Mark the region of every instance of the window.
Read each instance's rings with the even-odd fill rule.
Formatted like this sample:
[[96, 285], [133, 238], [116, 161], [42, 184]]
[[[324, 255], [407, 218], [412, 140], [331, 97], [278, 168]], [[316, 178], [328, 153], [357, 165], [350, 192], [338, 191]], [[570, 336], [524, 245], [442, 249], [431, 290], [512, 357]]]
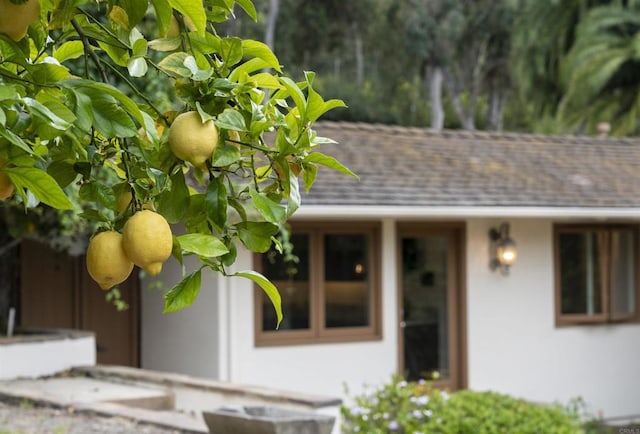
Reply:
[[364, 223], [359, 225], [315, 224], [298, 224], [293, 227], [291, 239], [295, 259], [287, 261], [274, 249], [262, 255], [256, 255], [256, 267], [278, 287], [282, 300], [283, 320], [278, 330], [274, 330], [277, 322], [273, 306], [260, 289], [256, 288], [256, 344], [261, 345], [324, 342], [375, 339], [380, 337], [379, 302], [379, 225]]
[[573, 226], [564, 225], [556, 227], [555, 235], [556, 275], [556, 320], [557, 324], [597, 323], [636, 320], [638, 309], [638, 277], [636, 272], [638, 259], [638, 229], [634, 226]]

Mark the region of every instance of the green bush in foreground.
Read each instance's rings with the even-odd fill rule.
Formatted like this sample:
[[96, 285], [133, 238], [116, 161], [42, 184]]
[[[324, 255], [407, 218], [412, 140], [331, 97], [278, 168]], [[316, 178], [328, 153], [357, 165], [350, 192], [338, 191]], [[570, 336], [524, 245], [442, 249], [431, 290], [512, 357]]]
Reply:
[[452, 433], [458, 434], [471, 433], [477, 434], [490, 433], [583, 433], [581, 420], [576, 411], [563, 408], [558, 405], [546, 406], [535, 404], [494, 392], [479, 392], [468, 390], [450, 393], [436, 389], [424, 381], [410, 383], [395, 378], [392, 382], [359, 396], [354, 397], [352, 406], [343, 405], [341, 411], [343, 418], [343, 433], [387, 434]]

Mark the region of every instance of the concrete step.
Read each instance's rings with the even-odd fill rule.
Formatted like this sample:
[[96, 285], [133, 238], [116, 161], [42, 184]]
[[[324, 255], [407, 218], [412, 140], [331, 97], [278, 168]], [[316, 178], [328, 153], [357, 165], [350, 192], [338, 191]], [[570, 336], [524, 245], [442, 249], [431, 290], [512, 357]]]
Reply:
[[208, 433], [207, 426], [199, 415], [174, 409], [175, 396], [171, 391], [112, 382], [83, 377], [54, 377], [46, 378], [0, 381], [0, 398], [17, 402], [28, 400], [36, 404], [64, 408], [110, 416], [124, 417], [143, 423], [174, 429], [181, 433]]
[[90, 378], [76, 377], [56, 378], [13, 380], [0, 382], [0, 393], [6, 392], [27, 397], [36, 401], [54, 401], [64, 405], [71, 405], [78, 403], [108, 402], [125, 405], [131, 407], [153, 410], [173, 410], [175, 406], [175, 397], [172, 392], [158, 389], [145, 388], [96, 380]]

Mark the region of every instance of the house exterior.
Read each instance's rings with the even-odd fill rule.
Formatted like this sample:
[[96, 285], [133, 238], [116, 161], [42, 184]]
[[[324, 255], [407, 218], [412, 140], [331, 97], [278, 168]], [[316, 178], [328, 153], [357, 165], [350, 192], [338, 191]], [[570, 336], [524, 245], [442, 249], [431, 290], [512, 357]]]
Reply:
[[[337, 158], [361, 177], [359, 181], [328, 170], [319, 170], [317, 183], [292, 220], [292, 237], [297, 263], [284, 263], [277, 257], [240, 251], [235, 270], [259, 269], [277, 283], [282, 294], [285, 319], [277, 332], [271, 306], [248, 280], [206, 274], [196, 304], [178, 313], [162, 314], [162, 294], [146, 288], [158, 284], [154, 279], [143, 279], [139, 303], [139, 366], [229, 381], [333, 396], [361, 392], [364, 385], [388, 381], [393, 373], [434, 380], [441, 387], [499, 391], [534, 401], [567, 403], [571, 398], [583, 397], [592, 413], [606, 418], [640, 414], [640, 335], [638, 281], [640, 202], [640, 139], [569, 137], [453, 131], [435, 132], [423, 129], [346, 123], [322, 123], [317, 126], [319, 134], [339, 141], [322, 151]], [[496, 249], [488, 234], [506, 223], [518, 257], [508, 273], [489, 267]], [[169, 287], [180, 279], [180, 266], [171, 260], [159, 278]]]

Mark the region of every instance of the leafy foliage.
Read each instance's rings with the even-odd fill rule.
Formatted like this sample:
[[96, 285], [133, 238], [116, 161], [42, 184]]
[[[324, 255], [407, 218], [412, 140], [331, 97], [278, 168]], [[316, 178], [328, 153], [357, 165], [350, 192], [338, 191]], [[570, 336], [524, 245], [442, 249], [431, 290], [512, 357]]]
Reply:
[[528, 402], [495, 392], [476, 392], [469, 389], [449, 394], [423, 381], [415, 382], [407, 382], [399, 378], [394, 378], [391, 382], [360, 396], [356, 396], [352, 405], [343, 405], [340, 410], [343, 417], [343, 432], [348, 433], [358, 432], [371, 434], [404, 433], [443, 433], [459, 434], [472, 433], [476, 434], [509, 432], [528, 433], [563, 433], [570, 434], [583, 432], [578, 408], [563, 408], [557, 405], [545, 406]]
[[[62, 210], [71, 208], [82, 217], [102, 227], [119, 230], [134, 212], [151, 205], [170, 222], [183, 225], [188, 234], [175, 238], [173, 254], [181, 261], [183, 255], [197, 255], [201, 264], [165, 295], [165, 311], [174, 311], [192, 304], [198, 293], [203, 268], [226, 274], [226, 268], [234, 262], [236, 241], [253, 251], [266, 251], [280, 228], [300, 205], [299, 176], [307, 189], [313, 184], [318, 163], [351, 175], [341, 163], [316, 151], [326, 139], [317, 137], [311, 125], [327, 111], [344, 105], [340, 100], [324, 100], [314, 88], [314, 73], [307, 73], [298, 83], [285, 75], [277, 57], [263, 42], [220, 35], [217, 29], [235, 12], [242, 10], [252, 19], [257, 19], [257, 11], [249, 0], [160, 0], [123, 2], [78, 0], [71, 2], [42, 1], [41, 18], [29, 27], [28, 36], [16, 42], [0, 32], [0, 159], [4, 162], [0, 170], [8, 175], [18, 192], [11, 201], [28, 209], [45, 206]], [[178, 112], [197, 109], [203, 121], [212, 119], [220, 132], [216, 152], [204, 167], [195, 167], [174, 157], [167, 144], [168, 131]], [[177, 111], [162, 109], [167, 101], [157, 101], [140, 86], [160, 78], [171, 85], [180, 101]], [[279, 296], [271, 284], [254, 272], [236, 273], [264, 287], [280, 316]], [[131, 193], [131, 199], [123, 211], [118, 205], [120, 196]], [[179, 32], [170, 32], [171, 25], [179, 27]]]

